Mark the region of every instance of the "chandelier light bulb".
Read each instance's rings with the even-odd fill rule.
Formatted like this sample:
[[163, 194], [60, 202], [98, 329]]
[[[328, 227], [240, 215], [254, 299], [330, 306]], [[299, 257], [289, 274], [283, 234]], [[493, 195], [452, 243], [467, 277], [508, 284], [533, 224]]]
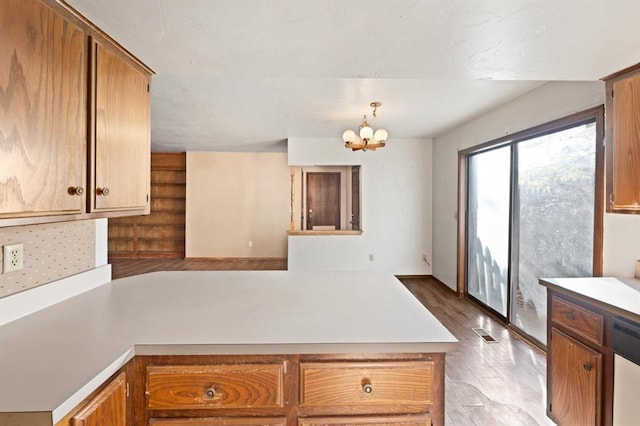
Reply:
[[346, 143], [354, 143], [354, 142], [356, 139], [356, 133], [352, 130], [346, 130], [343, 134], [343, 141]]
[[360, 128], [359, 134], [362, 140], [370, 140], [373, 136], [373, 129], [367, 125], [364, 125], [364, 126]]
[[388, 132], [384, 129], [380, 129], [376, 130], [374, 135], [374, 139], [376, 142], [377, 143], [386, 141], [388, 137]]

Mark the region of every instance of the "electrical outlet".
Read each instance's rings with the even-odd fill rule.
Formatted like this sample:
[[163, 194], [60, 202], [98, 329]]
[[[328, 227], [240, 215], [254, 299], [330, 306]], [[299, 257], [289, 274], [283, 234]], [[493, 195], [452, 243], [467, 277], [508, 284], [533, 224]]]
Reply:
[[253, 242], [252, 241], [248, 241], [248, 246], [251, 247], [253, 246]]
[[369, 254], [369, 261], [372, 261], [373, 263], [374, 259], [374, 254]]
[[21, 270], [23, 269], [23, 252], [24, 250], [23, 243], [17, 243], [15, 244], [5, 245], [3, 248], [3, 273]]

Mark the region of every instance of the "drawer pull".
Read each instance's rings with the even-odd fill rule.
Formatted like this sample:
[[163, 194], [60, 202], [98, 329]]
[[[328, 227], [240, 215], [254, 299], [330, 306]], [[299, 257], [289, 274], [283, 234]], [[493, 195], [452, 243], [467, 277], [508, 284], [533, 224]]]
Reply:
[[584, 362], [583, 367], [587, 372], [590, 372], [592, 368], [591, 364], [587, 363], [585, 363]]
[[210, 398], [214, 398], [216, 396], [216, 392], [214, 387], [213, 385], [205, 391], [206, 397], [212, 399]]
[[573, 312], [569, 312], [566, 314], [566, 318], [569, 320], [574, 320], [575, 318]]
[[362, 387], [363, 393], [368, 394], [372, 394], [373, 392], [373, 387], [370, 383], [366, 382], [364, 382]]
[[75, 195], [79, 196], [83, 195], [84, 191], [84, 188], [80, 186], [76, 187], [69, 187], [68, 190], [68, 194], [71, 195]]
[[97, 195], [106, 196], [108, 196], [110, 191], [109, 190], [109, 189], [105, 187], [106, 188], [98, 188], [97, 191]]

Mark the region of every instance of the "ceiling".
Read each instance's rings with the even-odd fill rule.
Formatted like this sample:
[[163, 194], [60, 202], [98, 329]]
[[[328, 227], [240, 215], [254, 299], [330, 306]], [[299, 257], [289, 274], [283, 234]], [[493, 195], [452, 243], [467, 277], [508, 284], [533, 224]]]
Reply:
[[596, 80], [640, 61], [640, 0], [184, 0], [66, 0], [73, 6], [157, 72], [152, 81], [152, 150], [157, 151], [269, 151], [286, 149], [285, 139], [292, 137], [334, 138], [340, 143], [343, 130], [357, 127], [371, 100], [383, 102], [373, 126], [387, 128], [391, 144], [394, 138], [432, 138], [549, 80]]

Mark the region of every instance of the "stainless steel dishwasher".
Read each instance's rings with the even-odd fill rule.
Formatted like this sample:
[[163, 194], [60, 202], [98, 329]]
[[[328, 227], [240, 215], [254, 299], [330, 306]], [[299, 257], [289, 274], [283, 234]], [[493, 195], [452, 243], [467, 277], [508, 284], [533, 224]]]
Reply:
[[635, 426], [640, 425], [640, 417], [638, 413], [638, 393], [640, 389], [640, 323], [620, 318], [614, 318], [611, 327], [611, 348], [614, 354], [613, 422], [614, 426]]

